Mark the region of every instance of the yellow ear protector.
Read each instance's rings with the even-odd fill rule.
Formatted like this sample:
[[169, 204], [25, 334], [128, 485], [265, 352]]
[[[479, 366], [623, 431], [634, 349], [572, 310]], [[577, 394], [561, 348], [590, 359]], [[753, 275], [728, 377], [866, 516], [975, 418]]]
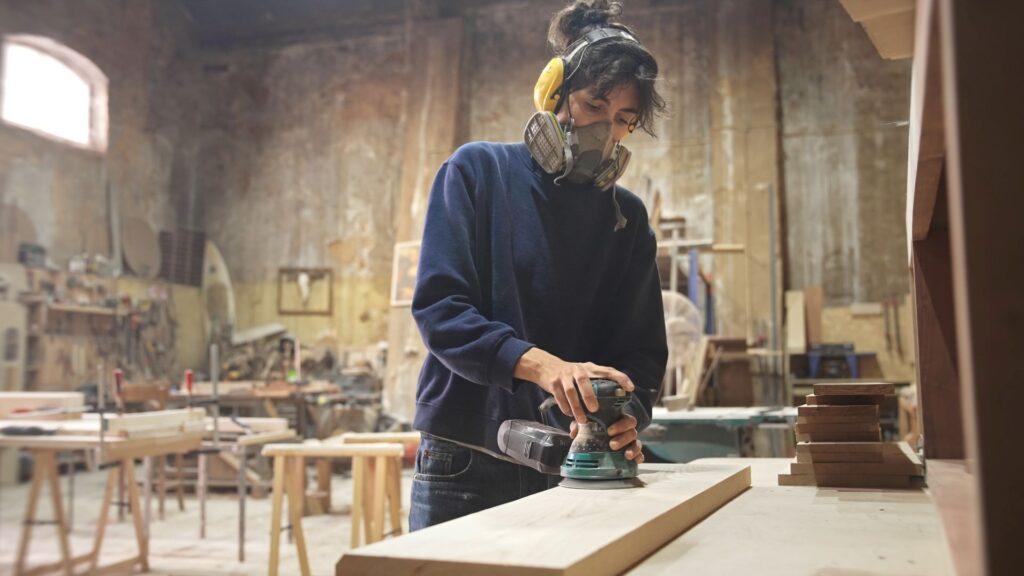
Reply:
[[558, 56], [551, 59], [541, 73], [534, 88], [534, 103], [537, 111], [557, 113], [563, 99], [566, 95], [565, 90], [568, 82], [579, 68], [586, 52], [589, 47], [606, 40], [620, 38], [639, 44], [638, 40], [631, 34], [618, 28], [599, 28], [588, 33], [568, 47], [564, 56]]

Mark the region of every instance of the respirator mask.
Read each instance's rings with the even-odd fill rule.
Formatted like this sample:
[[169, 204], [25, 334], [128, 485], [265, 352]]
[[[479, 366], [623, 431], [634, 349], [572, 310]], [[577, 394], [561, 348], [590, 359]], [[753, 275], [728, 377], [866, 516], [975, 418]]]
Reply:
[[552, 112], [542, 111], [534, 114], [529, 121], [524, 132], [524, 140], [532, 156], [547, 173], [555, 176], [555, 183], [585, 184], [590, 183], [602, 190], [609, 189], [624, 172], [631, 157], [630, 151], [620, 143], [612, 140], [611, 135], [612, 130], [610, 121], [596, 122], [577, 128], [571, 116], [568, 124], [563, 127]]

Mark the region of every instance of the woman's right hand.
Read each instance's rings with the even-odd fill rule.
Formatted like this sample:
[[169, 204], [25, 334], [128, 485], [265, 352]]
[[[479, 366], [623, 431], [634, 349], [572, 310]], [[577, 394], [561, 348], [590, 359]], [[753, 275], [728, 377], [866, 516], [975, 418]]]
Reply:
[[515, 368], [514, 377], [533, 382], [553, 396], [564, 415], [573, 417], [580, 424], [587, 422], [586, 410], [593, 412], [598, 409], [598, 402], [590, 382], [591, 378], [603, 378], [615, 381], [626, 391], [633, 391], [635, 387], [627, 375], [611, 367], [600, 366], [593, 363], [575, 363], [567, 362], [534, 346], [520, 358]]

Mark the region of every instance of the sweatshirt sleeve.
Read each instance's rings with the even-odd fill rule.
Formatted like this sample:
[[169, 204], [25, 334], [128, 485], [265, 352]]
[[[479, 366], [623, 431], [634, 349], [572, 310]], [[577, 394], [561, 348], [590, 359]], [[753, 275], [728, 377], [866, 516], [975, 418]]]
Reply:
[[472, 186], [460, 166], [450, 159], [440, 169], [433, 183], [429, 197], [412, 308], [413, 315], [427, 349], [444, 365], [454, 373], [476, 384], [499, 386], [511, 392], [515, 390], [514, 369], [520, 358], [533, 345], [516, 337], [514, 329], [505, 323], [489, 320], [479, 310], [482, 294], [475, 260], [476, 217]]
[[635, 386], [634, 396], [623, 410], [637, 418], [637, 430], [642, 431], [650, 424], [653, 404], [658, 398], [666, 368], [667, 354], [666, 333], [660, 279], [656, 264], [656, 239], [644, 213], [633, 251], [611, 314], [610, 338], [605, 347], [606, 364], [628, 375]]

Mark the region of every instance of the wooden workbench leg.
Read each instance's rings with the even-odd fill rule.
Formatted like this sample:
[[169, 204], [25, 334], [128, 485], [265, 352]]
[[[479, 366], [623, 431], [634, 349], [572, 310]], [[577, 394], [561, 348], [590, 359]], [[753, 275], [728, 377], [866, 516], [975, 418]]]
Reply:
[[305, 494], [305, 485], [303, 481], [304, 459], [300, 457], [292, 457], [291, 462], [291, 468], [288, 474], [288, 491], [289, 502], [288, 506], [292, 533], [294, 538], [302, 576], [310, 576], [310, 570], [302, 523]]
[[363, 505], [362, 513], [363, 525], [363, 540], [364, 544], [369, 544], [375, 542], [373, 538], [374, 531], [373, 524], [373, 509], [375, 481], [376, 460], [373, 456], [362, 457], [363, 463], [363, 476], [361, 497]]
[[44, 469], [49, 479], [49, 488], [51, 496], [51, 502], [61, 553], [61, 559], [64, 565], [64, 571], [67, 576], [72, 576], [72, 567], [71, 563], [72, 557], [68, 538], [68, 534], [59, 484], [59, 478], [55, 452], [48, 452], [39, 454], [45, 463]]
[[142, 512], [134, 468], [134, 461], [131, 459], [123, 459], [121, 466], [124, 471], [129, 495], [129, 503], [131, 508], [135, 533], [139, 550], [139, 559], [141, 571], [146, 573], [149, 569], [148, 564], [148, 542], [143, 521]]
[[279, 568], [279, 559], [281, 524], [282, 500], [283, 496], [285, 476], [286, 456], [278, 455], [273, 457], [274, 464], [272, 491], [272, 507], [270, 533], [270, 547], [268, 573], [271, 576], [277, 576]]
[[399, 535], [403, 533], [402, 521], [401, 482], [402, 457], [395, 457], [390, 459], [389, 465], [388, 486], [388, 503], [390, 512], [391, 532], [392, 535]]
[[118, 466], [118, 513], [117, 518], [118, 522], [124, 521], [124, 509], [126, 505], [124, 491], [124, 469], [122, 466]]
[[95, 533], [93, 546], [91, 554], [89, 573], [96, 570], [109, 516], [109, 511], [115, 483], [118, 475], [117, 467], [111, 467], [108, 471], [107, 478], [103, 494], [102, 503]]
[[39, 495], [45, 473], [41, 460], [43, 451], [32, 451], [33, 459], [33, 474], [25, 513], [23, 517], [22, 528], [15, 567], [15, 575], [23, 573], [36, 512]]
[[166, 474], [167, 460], [167, 455], [162, 455], [157, 458], [158, 467], [157, 482], [159, 483], [158, 492], [158, 518], [162, 521], [165, 517], [166, 484], [167, 480]]
[[362, 545], [364, 541], [361, 535], [362, 530], [363, 502], [365, 477], [364, 474], [364, 457], [356, 456], [352, 458], [352, 470], [353, 486], [352, 490], [350, 547], [354, 549]]
[[375, 462], [374, 467], [374, 480], [372, 507], [372, 519], [373, 535], [371, 543], [379, 541], [383, 538], [384, 512], [384, 504], [387, 493], [388, 457], [382, 456], [374, 457]]
[[321, 458], [316, 461], [317, 479], [317, 490], [320, 496], [320, 505], [324, 513], [330, 513], [331, 507], [331, 483], [332, 461], [327, 458]]
[[179, 507], [179, 511], [185, 511], [184, 500], [184, 454], [179, 453], [175, 455], [177, 465], [176, 468], [177, 483], [176, 488], [177, 498]]
[[200, 539], [205, 539], [206, 533], [206, 519], [207, 479], [207, 454], [200, 452], [197, 457], [197, 470], [196, 491], [199, 502], [200, 514]]

